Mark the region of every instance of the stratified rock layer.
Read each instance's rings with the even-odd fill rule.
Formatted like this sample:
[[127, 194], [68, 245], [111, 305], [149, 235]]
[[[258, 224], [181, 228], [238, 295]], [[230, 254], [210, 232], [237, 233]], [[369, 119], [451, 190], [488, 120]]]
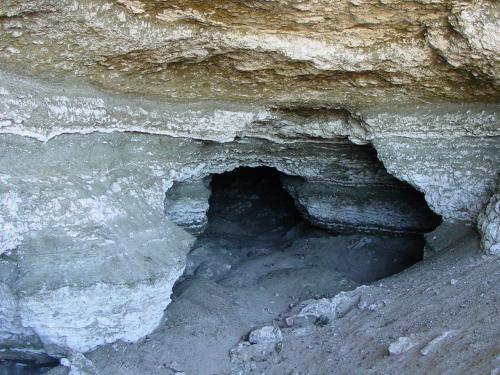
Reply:
[[386, 185], [360, 184], [351, 186], [328, 182], [307, 182], [294, 178], [285, 178], [284, 187], [294, 198], [299, 209], [311, 222], [320, 227], [336, 232], [357, 232], [361, 231], [374, 232], [423, 232], [431, 230], [439, 224], [439, 219], [426, 205], [422, 196], [407, 186], [395, 183]]
[[[390, 174], [421, 191], [432, 210], [447, 220], [476, 223], [479, 214], [484, 247], [496, 254], [498, 235], [497, 183], [500, 162], [499, 121], [500, 29], [498, 1], [426, 0], [407, 1], [331, 0], [224, 1], [214, 4], [191, 0], [164, 2], [153, 0], [5, 0], [0, 2], [0, 241], [1, 347], [9, 349], [85, 350], [120, 339], [133, 341], [151, 331], [160, 319], [174, 281], [181, 273], [192, 238], [171, 219], [197, 232], [203, 228], [209, 192], [201, 188], [190, 202], [175, 190], [179, 184], [199, 184], [205, 177], [242, 166], [269, 166], [305, 180], [304, 190], [321, 185], [322, 199], [328, 189], [343, 193], [339, 203], [348, 197], [346, 187], [378, 186], [368, 193], [376, 203], [382, 188], [392, 189]], [[380, 227], [380, 217], [368, 224], [368, 213], [361, 222], [351, 219], [350, 226]], [[352, 144], [373, 146], [384, 168], [377, 161]], [[322, 215], [312, 213], [313, 203], [302, 204], [313, 221]], [[422, 217], [405, 229], [426, 229]], [[305, 202], [312, 195], [296, 192], [297, 201]], [[407, 211], [390, 198], [387, 207]], [[414, 215], [400, 215], [398, 220], [409, 224]], [[389, 219], [385, 229], [398, 229]], [[368, 204], [371, 213], [381, 204]]]
[[168, 98], [210, 98], [331, 104], [350, 107], [383, 102], [405, 102], [430, 99], [490, 101], [499, 96], [499, 6], [496, 1], [428, 0], [409, 1], [395, 0], [376, 2], [369, 0], [313, 1], [291, 0], [269, 1], [225, 1], [209, 4], [195, 0], [168, 2], [153, 0], [41, 0], [35, 1], [7, 0], [0, 3], [0, 26], [3, 30], [0, 39], [0, 64], [7, 69], [62, 81], [69, 79], [89, 82], [109, 90]]
[[478, 218], [478, 226], [480, 231], [483, 235], [481, 244], [483, 249], [493, 255], [500, 255], [500, 192], [498, 187], [497, 192], [492, 196], [488, 204]]
[[174, 184], [168, 191], [165, 198], [165, 213], [166, 217], [189, 232], [196, 235], [201, 233], [206, 228], [208, 221], [207, 214], [209, 207], [209, 199], [211, 191], [209, 185], [211, 179], [206, 179], [189, 182], [183, 182]]
[[[4, 150], [9, 156], [1, 159], [2, 181], [0, 199], [2, 206], [8, 213], [8, 229], [1, 256], [3, 264], [12, 264], [12, 276], [2, 282], [2, 292], [8, 296], [5, 314], [0, 315], [2, 330], [6, 327], [11, 335], [26, 336], [36, 334], [49, 352], [59, 353], [68, 350], [87, 351], [98, 345], [118, 340], [135, 341], [154, 329], [159, 322], [170, 299], [171, 288], [184, 269], [185, 257], [194, 238], [165, 219], [161, 204], [166, 187], [162, 185], [161, 170], [151, 170], [149, 165], [143, 165], [137, 160], [129, 165], [123, 156], [128, 155], [127, 146], [114, 149], [103, 143], [87, 143], [73, 137], [67, 139], [65, 145], [50, 145], [15, 137], [9, 139], [3, 139]], [[26, 349], [8, 343], [9, 350]]]

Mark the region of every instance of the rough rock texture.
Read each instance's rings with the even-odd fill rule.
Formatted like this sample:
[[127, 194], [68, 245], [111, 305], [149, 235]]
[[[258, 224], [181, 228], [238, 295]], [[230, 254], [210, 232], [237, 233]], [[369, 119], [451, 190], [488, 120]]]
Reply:
[[208, 178], [200, 181], [186, 182], [176, 183], [167, 191], [165, 199], [165, 213], [167, 218], [182, 227], [189, 232], [195, 235], [201, 233], [206, 227], [208, 221], [207, 214], [209, 207], [209, 199], [211, 191], [209, 187], [210, 179]]
[[[172, 285], [183, 271], [186, 255], [193, 238], [172, 221], [199, 232], [204, 224], [208, 192], [198, 185], [208, 176], [242, 166], [272, 166], [286, 174], [302, 177], [310, 188], [320, 186], [342, 192], [342, 202], [349, 198], [346, 187], [371, 186], [369, 210], [360, 223], [360, 206], [350, 224], [380, 229], [427, 229], [423, 219], [405, 213], [396, 227], [392, 220], [369, 222], [383, 186], [390, 192], [396, 177], [422, 192], [431, 209], [448, 221], [464, 221], [479, 225], [485, 250], [498, 254], [498, 194], [491, 198], [497, 188], [500, 159], [499, 101], [500, 97], [500, 42], [499, 1], [490, 0], [383, 0], [326, 0], [220, 1], [213, 4], [196, 0], [4, 0], [0, 4], [0, 345], [10, 356], [16, 348], [39, 354], [41, 350], [59, 354], [69, 349], [83, 351], [119, 339], [135, 341], [155, 328], [169, 300]], [[183, 183], [194, 184], [192, 195], [175, 191]], [[384, 207], [400, 208], [393, 195]], [[312, 203], [304, 207], [313, 221]], [[377, 160], [367, 144], [371, 144], [383, 166]]]
[[320, 227], [337, 232], [354, 232], [358, 231], [379, 232], [423, 232], [431, 230], [439, 224], [439, 218], [426, 205], [422, 196], [410, 188], [393, 180], [392, 184], [382, 184], [378, 185], [358, 183], [351, 186], [328, 182], [306, 182], [299, 178], [292, 178], [288, 177], [283, 179], [285, 188], [294, 198], [299, 209], [309, 221]]
[[[416, 235], [386, 236], [362, 234], [350, 235], [334, 235], [309, 225], [301, 219], [294, 208], [293, 201], [281, 187], [278, 172], [263, 168], [256, 169], [242, 168], [230, 173], [214, 176], [208, 227], [198, 239], [187, 258], [197, 264], [207, 261], [232, 264], [224, 278], [208, 279], [189, 272], [174, 288], [174, 298], [167, 310], [168, 319], [146, 338], [137, 343], [118, 343], [101, 347], [86, 355], [104, 375], [119, 373], [125, 375], [145, 373], [157, 375], [183, 371], [187, 374], [229, 374], [232, 366], [231, 360], [258, 358], [263, 359], [281, 345], [280, 338], [290, 330], [285, 327], [277, 329], [271, 321], [300, 301], [322, 297], [329, 298], [344, 290], [354, 289], [361, 283], [371, 282], [417, 262], [417, 252], [423, 244]], [[245, 338], [241, 346], [233, 348], [241, 338]]]
[[351, 106], [373, 102], [405, 102], [430, 98], [454, 100], [490, 101], [498, 96], [499, 49], [498, 36], [498, 3], [494, 1], [433, 0], [401, 1], [342, 0], [333, 3], [329, 0], [225, 1], [214, 4], [206, 4], [193, 0], [182, 0], [167, 3], [155, 0], [39, 0], [27, 3], [21, 0], [6, 0], [0, 6], [0, 26], [4, 31], [0, 39], [1, 64], [6, 69], [60, 80], [87, 81], [109, 90], [168, 98], [210, 98], [268, 100], [284, 102], [332, 103]]
[[494, 255], [500, 255], [500, 192], [498, 187], [497, 192], [492, 196], [488, 204], [478, 218], [478, 228], [483, 235], [481, 244], [484, 250]]
[[[11, 334], [38, 335], [46, 349], [56, 353], [67, 348], [80, 351], [86, 351], [98, 345], [118, 340], [137, 340], [156, 327], [169, 301], [171, 289], [175, 281], [183, 272], [186, 254], [192, 242], [192, 237], [165, 219], [162, 204], [165, 188], [160, 169], [155, 171], [153, 165], [128, 164], [119, 154], [128, 152], [107, 147], [107, 153], [96, 144], [84, 144], [75, 138], [61, 147], [46, 146], [36, 141], [27, 143], [20, 137], [12, 143], [2, 139], [4, 153], [1, 162], [2, 180], [0, 200], [9, 224], [3, 234], [8, 239], [3, 244], [1, 258], [3, 267], [11, 267], [11, 274], [2, 272], [2, 293], [7, 293], [9, 304], [2, 303], [2, 330], [12, 325]], [[2, 346], [15, 349], [8, 341], [2, 341]]]
[[224, 142], [248, 138], [266, 139], [279, 143], [333, 141], [346, 137], [357, 144], [372, 142], [387, 169], [398, 178], [411, 184], [425, 194], [427, 201], [435, 212], [450, 220], [462, 220], [474, 222], [494, 190], [500, 161], [500, 133], [498, 104], [431, 104], [369, 107], [355, 111], [293, 107], [283, 108], [231, 102], [164, 103], [157, 101], [109, 95], [86, 86], [76, 88], [63, 85], [49, 84], [0, 73], [0, 133], [12, 133], [31, 137], [45, 141], [64, 133], [119, 132], [132, 131]]
[[[479, 239], [476, 233], [469, 231], [467, 235], [458, 241], [442, 248], [437, 243], [438, 255], [389, 278], [346, 292], [341, 292], [335, 297], [305, 301], [296, 307], [313, 316], [328, 315], [335, 318], [328, 320], [301, 319], [289, 320], [288, 315], [297, 315], [295, 309], [275, 320], [274, 324], [282, 324], [282, 344], [278, 351], [274, 349], [258, 356], [236, 356], [231, 373], [250, 374], [256, 373], [277, 374], [289, 373], [306, 374], [327, 374], [333, 372], [340, 374], [362, 373], [371, 374], [496, 374], [500, 368], [498, 337], [500, 330], [497, 320], [499, 291], [498, 257], [486, 256], [480, 252]], [[345, 314], [337, 315], [340, 300], [347, 302], [344, 306], [350, 306]]]
[[409, 183], [425, 193], [425, 198], [429, 205], [435, 212], [442, 213], [445, 219], [474, 222], [494, 190], [500, 161], [500, 137], [464, 137], [452, 139], [409, 139], [405, 137], [388, 137], [383, 139], [376, 139], [373, 143], [379, 157], [391, 174]]
[[[1, 160], [2, 186], [0, 202], [9, 216], [3, 218], [7, 224], [2, 245], [4, 262], [10, 261], [15, 273], [5, 284], [6, 292], [14, 296], [5, 319], [10, 325], [20, 321], [23, 326], [36, 332], [45, 346], [56, 345], [54, 352], [66, 347], [84, 352], [98, 345], [118, 339], [135, 340], [154, 328], [168, 302], [171, 286], [183, 271], [185, 255], [192, 239], [163, 216], [164, 193], [167, 189], [166, 210], [171, 211], [170, 199], [178, 194], [168, 190], [176, 181], [199, 181], [210, 174], [231, 170], [240, 165], [256, 166], [265, 165], [272, 166], [288, 174], [301, 176], [307, 180], [319, 179], [354, 187], [376, 185], [398, 189], [400, 183], [387, 173], [367, 146], [357, 146], [341, 139], [326, 143], [292, 143], [284, 145], [258, 140], [235, 143], [208, 143], [153, 135], [103, 134], [96, 133], [87, 135], [66, 135], [57, 137], [46, 143], [24, 137], [3, 134], [4, 154]], [[368, 202], [359, 213], [361, 222], [370, 215], [376, 216], [377, 205], [373, 206]], [[199, 224], [199, 212], [189, 204], [183, 214]], [[208, 191], [203, 184], [201, 207], [207, 207]], [[195, 185], [183, 193], [200, 193], [199, 185]], [[52, 316], [55, 308], [59, 315]], [[13, 328], [10, 334], [18, 334]]]

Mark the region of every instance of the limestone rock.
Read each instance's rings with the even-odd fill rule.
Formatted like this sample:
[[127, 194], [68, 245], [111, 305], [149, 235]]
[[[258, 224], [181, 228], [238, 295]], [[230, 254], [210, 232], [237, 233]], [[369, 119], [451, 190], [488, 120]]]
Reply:
[[204, 231], [208, 221], [207, 214], [209, 207], [209, 198], [211, 192], [209, 188], [209, 178], [201, 181], [187, 182], [178, 183], [173, 186], [167, 191], [165, 199], [165, 213], [168, 218], [185, 229], [192, 234], [197, 235]]
[[401, 180], [406, 181], [425, 194], [425, 199], [433, 211], [442, 215], [444, 219], [452, 221], [462, 221], [475, 222], [480, 211], [484, 207], [496, 185], [496, 176], [500, 162], [500, 143], [497, 137], [466, 137], [454, 139], [441, 138], [413, 139], [402, 137], [387, 137], [374, 140], [374, 144], [380, 159], [389, 172]]
[[290, 103], [298, 102], [348, 104], [356, 106], [368, 103], [421, 101], [430, 98], [477, 101], [491, 100], [492, 95], [498, 97], [498, 41], [498, 4], [494, 1], [481, 0], [468, 4], [458, 0], [441, 0], [408, 2], [399, 0], [379, 2], [342, 0], [335, 3], [325, 0], [310, 3], [301, 1], [269, 1], [229, 2], [210, 7], [190, 0], [170, 4], [149, 0], [124, 1], [70, 0], [59, 1], [39, 0], [28, 5], [22, 0], [7, 0], [0, 3], [1, 53], [0, 63], [4, 69], [60, 80], [76, 80], [123, 93], [181, 99], [207, 98], [279, 101]]
[[[55, 353], [63, 353], [68, 350], [87, 351], [99, 345], [118, 340], [135, 341], [147, 334], [157, 326], [169, 301], [172, 285], [183, 272], [186, 254], [193, 240], [187, 233], [165, 219], [161, 205], [147, 202], [161, 202], [165, 191], [159, 179], [156, 183], [146, 182], [148, 177], [124, 167], [116, 169], [103, 162], [97, 169], [93, 162], [101, 163], [107, 157], [90, 146], [84, 162], [62, 167], [63, 156], [52, 158], [52, 164], [33, 159], [23, 168], [17, 168], [26, 160], [15, 158], [17, 167], [9, 167], [2, 161], [3, 180], [2, 193], [8, 197], [14, 186], [31, 185], [17, 191], [23, 198], [10, 213], [12, 230], [4, 246], [8, 248], [0, 255], [2, 264], [14, 264], [15, 274], [2, 281], [2, 292], [11, 296], [2, 302], [2, 325], [12, 337], [16, 337], [19, 350], [30, 335], [38, 337], [46, 350]], [[7, 341], [2, 340], [2, 348], [13, 346]], [[65, 153], [64, 149], [58, 148], [48, 152]], [[100, 171], [98, 178], [91, 170]], [[141, 181], [139, 186], [134, 186], [134, 181]], [[19, 144], [11, 151], [19, 150]], [[60, 187], [53, 190], [54, 183]], [[96, 158], [88, 155], [95, 153]]]
[[448, 330], [437, 336], [425, 345], [420, 351], [421, 354], [425, 356], [436, 350], [448, 340], [455, 336], [460, 332], [456, 330]]
[[60, 362], [62, 366], [69, 368], [69, 372], [68, 375], [99, 375], [99, 372], [91, 361], [85, 357], [82, 353], [76, 352], [72, 352], [68, 358], [61, 358]]
[[492, 196], [488, 204], [478, 217], [478, 226], [482, 236], [481, 244], [483, 249], [487, 252], [494, 255], [500, 255], [500, 192], [497, 187], [497, 192]]
[[423, 197], [403, 184], [394, 183], [393, 186], [382, 185], [365, 185], [347, 186], [333, 183], [317, 182], [308, 182], [292, 178], [286, 178], [283, 185], [294, 198], [299, 209], [311, 222], [323, 228], [337, 232], [353, 232], [357, 231], [378, 232], [424, 232], [432, 229], [440, 223], [438, 217], [426, 207]]
[[[210, 191], [202, 182], [211, 175], [243, 166], [270, 166], [305, 183], [287, 185], [307, 218], [325, 227], [397, 231], [421, 231], [433, 228], [414, 207], [400, 204], [400, 179], [422, 192], [432, 211], [450, 221], [465, 221], [479, 225], [485, 250], [497, 254], [499, 237], [497, 177], [500, 165], [498, 100], [500, 96], [499, 6], [497, 1], [427, 0], [406, 1], [332, 0], [226, 1], [213, 4], [192, 0], [165, 2], [153, 0], [2, 0], [0, 4], [0, 347], [3, 353], [49, 351], [62, 355], [72, 350], [85, 351], [116, 340], [135, 341], [155, 328], [168, 304], [173, 283], [182, 274], [193, 239], [184, 229], [198, 234], [204, 227]], [[274, 347], [249, 348], [244, 356], [252, 357], [276, 352]]]
[[283, 338], [281, 331], [278, 327], [272, 326], [265, 326], [258, 328], [254, 329], [249, 333], [248, 340], [251, 344], [262, 344], [277, 343], [281, 342]]
[[338, 319], [344, 317], [354, 306], [360, 302], [362, 292], [365, 286], [361, 286], [352, 291], [346, 292], [341, 292], [332, 298], [323, 298], [315, 300], [309, 300], [301, 302], [300, 304], [292, 309], [289, 315], [285, 320], [288, 326], [298, 326], [307, 325], [315, 323], [320, 319], [328, 318], [329, 319]]
[[390, 344], [388, 350], [390, 355], [398, 355], [406, 352], [412, 349], [417, 346], [420, 342], [413, 336], [409, 336], [411, 337], [400, 337], [395, 341]]
[[500, 27], [500, 6], [497, 1], [483, 0], [468, 3], [455, 2], [452, 7], [448, 19], [450, 26], [449, 30], [430, 28], [427, 33], [426, 40], [450, 65], [456, 68], [464, 68], [471, 71], [473, 75], [490, 79], [498, 84], [500, 75], [499, 65], [500, 43], [498, 31]]

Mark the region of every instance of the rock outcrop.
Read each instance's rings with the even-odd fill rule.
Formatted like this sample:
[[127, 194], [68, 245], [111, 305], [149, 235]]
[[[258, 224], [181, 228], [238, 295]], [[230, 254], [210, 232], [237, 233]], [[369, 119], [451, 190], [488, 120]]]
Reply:
[[483, 235], [481, 244], [483, 249], [487, 252], [494, 255], [500, 255], [500, 192], [497, 187], [497, 192], [492, 196], [488, 204], [478, 217], [478, 226], [480, 231]]
[[191, 233], [195, 235], [202, 233], [206, 227], [208, 222], [207, 214], [209, 207], [209, 199], [211, 191], [209, 186], [210, 182], [210, 178], [188, 182], [184, 182], [176, 183], [167, 191], [165, 199], [165, 214], [167, 218]]
[[[479, 226], [485, 250], [498, 255], [499, 228], [498, 179], [500, 160], [500, 40], [499, 5], [497, 1], [427, 0], [340, 0], [225, 1], [212, 4], [191, 0], [164, 2], [153, 0], [3, 0], [0, 6], [0, 348], [9, 353], [50, 353], [61, 357], [71, 351], [86, 351], [117, 340], [135, 341], [152, 331], [161, 319], [175, 281], [184, 271], [185, 257], [194, 239], [184, 228], [197, 235], [205, 226], [210, 192], [204, 181], [211, 175], [244, 166], [270, 166], [295, 179], [284, 183], [311, 222], [336, 230], [356, 229], [397, 232], [421, 232], [434, 228], [437, 216], [420, 208], [425, 200], [434, 213], [451, 222], [462, 221]], [[411, 205], [406, 198], [409, 188], [402, 181], [424, 194]]]
[[[162, 206], [164, 191], [163, 180], [149, 166], [137, 164], [126, 166], [126, 161], [117, 155], [113, 158], [96, 144], [89, 144], [73, 138], [61, 148], [10, 137], [2, 139], [5, 153], [1, 161], [2, 181], [0, 200], [6, 229], [1, 256], [3, 267], [10, 267], [10, 271], [2, 272], [2, 294], [6, 296], [2, 303], [2, 330], [6, 329], [11, 336], [38, 336], [45, 349], [52, 353], [63, 353], [67, 350], [86, 351], [102, 344], [119, 340], [134, 341], [142, 337], [157, 326], [170, 299], [171, 288], [184, 269], [185, 257], [194, 238], [164, 218]], [[1, 342], [11, 350], [22, 349], [7, 341]], [[121, 152], [107, 147], [108, 152]], [[78, 158], [76, 152], [84, 152]]]
[[6, 69], [58, 80], [88, 81], [107, 90], [168, 98], [212, 98], [311, 103], [325, 103], [346, 106], [356, 106], [379, 102], [404, 102], [429, 99], [446, 100], [489, 101], [498, 96], [498, 2], [492, 1], [433, 0], [403, 1], [340, 0], [334, 3], [328, 0], [233, 1], [209, 5], [190, 0], [167, 3], [150, 0], [39, 0], [27, 3], [20, 0], [6, 0], [0, 6], [1, 27], [4, 31], [0, 39], [1, 64]]
[[399, 233], [410, 232], [424, 232], [434, 229], [440, 222], [439, 217], [428, 208], [422, 196], [404, 184], [398, 184], [396, 179], [390, 184], [385, 185], [363, 184], [345, 185], [329, 182], [308, 182], [295, 178], [286, 178], [283, 185], [295, 200], [298, 208], [308, 220], [318, 226], [338, 233], [360, 232], [358, 231]]

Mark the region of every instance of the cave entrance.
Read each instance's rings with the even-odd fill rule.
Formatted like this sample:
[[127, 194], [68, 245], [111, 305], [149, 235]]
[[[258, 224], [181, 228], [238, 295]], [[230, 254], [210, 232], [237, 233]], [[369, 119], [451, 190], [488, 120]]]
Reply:
[[295, 206], [293, 198], [282, 188], [281, 178], [283, 174], [271, 167], [241, 167], [232, 171], [212, 176], [211, 187], [212, 192], [209, 205], [207, 234], [211, 236], [219, 235], [228, 238], [241, 238], [242, 242], [258, 240], [271, 241], [282, 238], [286, 232], [304, 221]]
[[[210, 183], [211, 195], [209, 202], [208, 225], [197, 241], [188, 258], [188, 263], [183, 280], [187, 278], [205, 278], [227, 286], [268, 287], [278, 294], [284, 293], [300, 299], [336, 293], [336, 288], [331, 288], [332, 283], [367, 283], [395, 274], [421, 260], [425, 242], [422, 233], [380, 232], [366, 231], [366, 227], [360, 226], [361, 232], [342, 233], [319, 227], [306, 220], [303, 209], [284, 187], [290, 177], [271, 167], [241, 167], [229, 172], [213, 175]], [[401, 198], [414, 210], [417, 204], [424, 204], [422, 211], [426, 214], [430, 211], [422, 197], [420, 201], [415, 198], [416, 194], [404, 191]]]
[[[222, 373], [221, 368], [227, 361], [228, 352], [256, 353], [261, 358], [262, 346], [251, 343], [249, 333], [257, 327], [280, 327], [281, 331], [299, 335], [312, 333], [310, 324], [328, 326], [329, 318], [324, 316], [312, 321], [290, 322], [285, 318], [307, 301], [329, 298], [399, 272], [422, 259], [423, 233], [414, 230], [426, 230], [436, 224], [433, 216], [420, 194], [387, 174], [381, 165], [384, 186], [341, 185], [317, 168], [309, 179], [287, 175], [268, 167], [241, 167], [229, 172], [189, 180], [176, 184], [166, 194], [166, 215], [199, 237], [188, 255], [185, 272], [175, 285], [171, 303], [167, 309], [167, 328], [161, 330], [163, 346], [178, 351], [172, 358], [184, 358], [189, 347], [189, 363], [202, 363], [203, 368], [195, 366], [191, 372]], [[249, 339], [234, 347], [244, 337]]]

